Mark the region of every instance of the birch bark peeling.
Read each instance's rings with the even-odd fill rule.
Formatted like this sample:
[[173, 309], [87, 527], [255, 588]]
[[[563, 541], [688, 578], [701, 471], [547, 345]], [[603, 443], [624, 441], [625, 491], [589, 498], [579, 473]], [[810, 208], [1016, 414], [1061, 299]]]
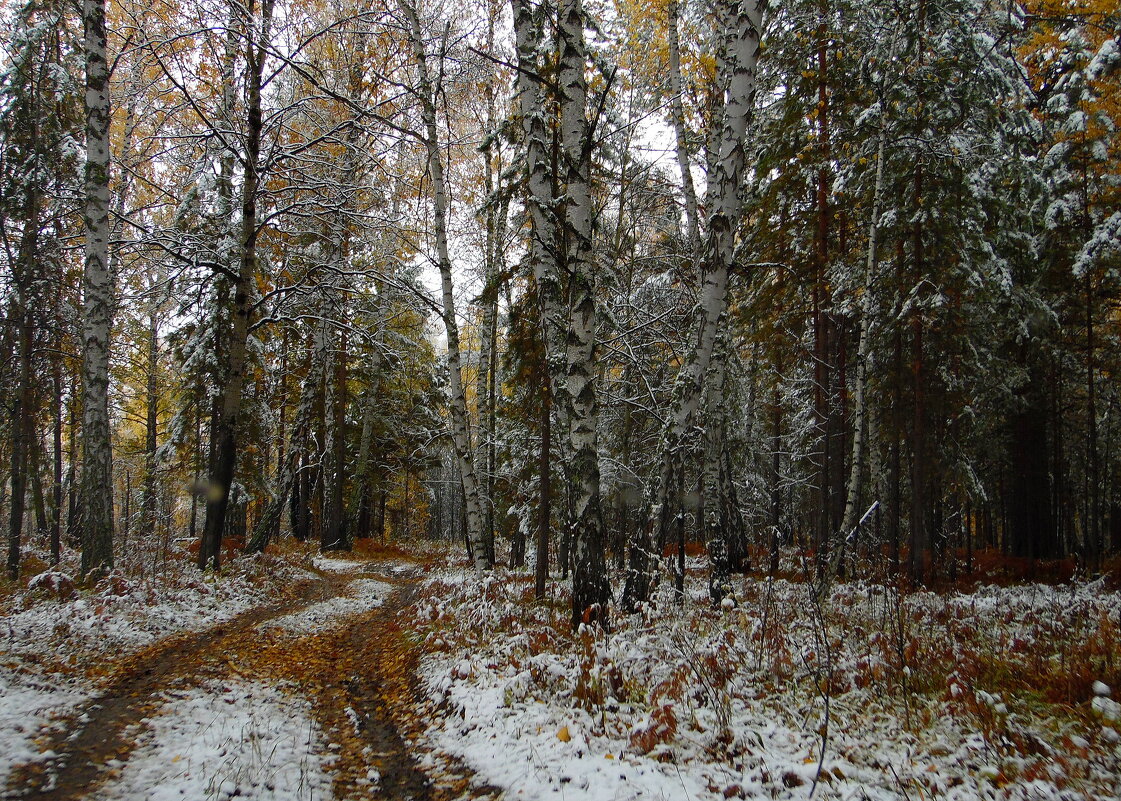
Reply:
[[461, 369], [460, 341], [453, 294], [452, 271], [447, 232], [447, 196], [436, 122], [435, 92], [428, 69], [419, 16], [414, 3], [403, 1], [401, 5], [409, 24], [409, 37], [418, 73], [418, 90], [424, 127], [424, 143], [427, 153], [433, 200], [433, 230], [441, 279], [443, 306], [442, 315], [447, 337], [452, 435], [464, 491], [467, 537], [475, 569], [480, 572], [492, 569], [482, 532], [482, 511], [469, 425], [465, 392]]

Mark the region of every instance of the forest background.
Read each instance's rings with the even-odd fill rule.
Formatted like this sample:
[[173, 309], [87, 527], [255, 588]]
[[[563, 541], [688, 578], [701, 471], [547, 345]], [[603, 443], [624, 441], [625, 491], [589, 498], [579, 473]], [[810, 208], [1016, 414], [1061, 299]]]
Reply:
[[0, 340], [0, 514], [8, 532], [7, 575], [13, 581], [81, 549], [81, 572], [154, 571], [189, 539], [201, 568], [219, 568], [224, 548], [261, 550], [283, 534], [343, 549], [360, 537], [462, 539], [475, 567], [536, 565], [539, 594], [550, 567], [573, 577], [572, 622], [606, 620], [609, 599], [628, 611], [645, 603], [663, 560], [680, 588], [691, 543], [710, 554], [712, 600], [728, 596], [732, 570], [779, 570], [781, 549], [799, 550], [822, 586], [843, 574], [933, 583], [1000, 569], [1021, 577], [1107, 569], [1121, 548], [1121, 429], [1118, 374], [1121, 283], [1121, 16], [1108, 0], [956, 0], [737, 2], [382, 3], [171, 0], [147, 2], [7, 3], [0, 96], [0, 275], [5, 323]]

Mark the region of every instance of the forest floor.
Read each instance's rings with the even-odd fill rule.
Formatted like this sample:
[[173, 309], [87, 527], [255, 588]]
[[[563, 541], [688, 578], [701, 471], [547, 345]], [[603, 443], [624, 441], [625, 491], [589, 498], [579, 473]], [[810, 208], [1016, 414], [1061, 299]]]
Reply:
[[[418, 590], [419, 565], [409, 559], [310, 557], [299, 560], [239, 560], [221, 576], [202, 580], [177, 572], [160, 582], [114, 580], [82, 594], [72, 587], [66, 574], [50, 573], [8, 603], [0, 622], [8, 630], [0, 648], [0, 798], [190, 800], [240, 797], [283, 800], [391, 798], [435, 800], [463, 796], [469, 783], [455, 759], [431, 754], [416, 743], [426, 728], [417, 715], [415, 673], [416, 654], [398, 620]], [[204, 608], [217, 597], [209, 617], [175, 613], [189, 607]]]
[[901, 591], [888, 583], [842, 581], [820, 602], [803, 579], [804, 566], [787, 554], [779, 577], [743, 576], [735, 580], [735, 598], [715, 608], [709, 603], [704, 559], [689, 559], [682, 604], [665, 578], [639, 615], [616, 614], [609, 630], [569, 631], [567, 586], [551, 581], [546, 601], [535, 601], [531, 576], [501, 569], [481, 581], [465, 568], [434, 571], [427, 576], [410, 624], [426, 641], [420, 671], [430, 701], [441, 711], [429, 728], [428, 741], [461, 759], [478, 777], [518, 799], [863, 799], [889, 801], [1004, 799], [1073, 801], [1121, 799], [1121, 705], [1114, 698], [1121, 681], [1121, 595], [1102, 579], [1059, 584], [967, 582], [939, 591]]
[[616, 614], [609, 630], [569, 630], [565, 582], [550, 581], [546, 600], [536, 602], [528, 573], [500, 569], [480, 579], [454, 554], [371, 551], [328, 557], [290, 548], [282, 554], [232, 561], [219, 576], [198, 576], [184, 554], [156, 574], [117, 576], [93, 588], [74, 588], [65, 572], [44, 572], [0, 599], [0, 798], [80, 799], [432, 799], [805, 799], [1113, 799], [1121, 797], [1121, 710], [1113, 689], [1121, 686], [1121, 595], [1100, 581], [1002, 586], [986, 583], [949, 590], [904, 593], [874, 582], [841, 582], [819, 603], [791, 568], [784, 578], [737, 578], [736, 603], [708, 604], [702, 560], [690, 560], [683, 605], [664, 581], [639, 615]]

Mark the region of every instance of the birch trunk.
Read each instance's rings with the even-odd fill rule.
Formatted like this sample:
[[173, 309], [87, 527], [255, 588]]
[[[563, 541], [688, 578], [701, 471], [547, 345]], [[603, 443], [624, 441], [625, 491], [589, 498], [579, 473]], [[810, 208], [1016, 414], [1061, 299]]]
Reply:
[[598, 459], [598, 411], [595, 368], [597, 267], [592, 249], [593, 211], [590, 190], [590, 130], [586, 115], [586, 75], [585, 16], [581, 0], [561, 0], [558, 25], [561, 154], [565, 193], [563, 220], [569, 303], [566, 376], [570, 409], [568, 479], [573, 495], [573, 514], [570, 524], [573, 563], [572, 622], [574, 627], [583, 622], [606, 623], [610, 593], [606, 577], [603, 528], [600, 501], [600, 475]]
[[488, 149], [485, 153], [485, 181], [488, 204], [486, 214], [486, 242], [484, 287], [480, 298], [483, 313], [479, 334], [479, 353], [476, 376], [477, 436], [475, 446], [475, 461], [480, 476], [481, 500], [484, 506], [482, 533], [489, 560], [494, 562], [494, 523], [493, 500], [489, 491], [492, 469], [488, 458], [493, 433], [490, 427], [490, 418], [492, 411], [490, 386], [491, 362], [497, 324], [498, 278], [496, 263], [497, 215], [493, 200], [493, 169], [490, 161], [491, 155]]
[[530, 219], [530, 240], [527, 254], [537, 287], [544, 330], [550, 378], [554, 394], [564, 391], [565, 332], [567, 325], [557, 258], [556, 202], [551, 176], [544, 92], [535, 78], [541, 71], [539, 52], [542, 45], [541, 22], [534, 19], [533, 8], [529, 0], [512, 0], [519, 71], [517, 77], [518, 108], [525, 145], [527, 203]]
[[681, 176], [683, 193], [685, 201], [686, 224], [690, 256], [695, 259], [699, 257], [700, 245], [699, 214], [697, 197], [691, 170], [691, 160], [688, 145], [683, 100], [682, 102], [683, 87], [678, 26], [680, 10], [678, 0], [671, 0], [668, 5], [668, 34], [671, 101], [670, 107], [676, 145], [676, 156]]
[[[530, 239], [527, 255], [537, 288], [541, 332], [545, 344], [546, 366], [550, 391], [550, 406], [556, 431], [564, 433], [557, 438], [564, 464], [571, 463], [571, 443], [567, 434], [570, 428], [571, 406], [566, 375], [568, 311], [565, 307], [561, 275], [557, 192], [550, 148], [544, 92], [538, 76], [542, 71], [542, 20], [535, 17], [532, 5], [526, 0], [512, 0], [519, 69], [517, 80], [518, 106], [525, 146], [527, 204], [530, 220]], [[570, 563], [568, 545], [571, 539], [568, 529], [572, 513], [570, 487], [566, 487], [564, 502], [556, 505], [562, 518], [564, 534], [558, 551], [562, 575], [567, 575]], [[542, 482], [543, 491], [551, 486], [551, 482]]]
[[704, 501], [701, 523], [711, 564], [709, 582], [710, 599], [715, 604], [732, 595], [731, 576], [731, 546], [728, 540], [728, 520], [724, 512], [727, 506], [722, 479], [721, 462], [724, 446], [722, 421], [727, 352], [727, 336], [720, 336], [716, 356], [710, 363], [703, 407], [707, 422], [703, 434], [703, 457], [701, 473], [702, 497]]
[[442, 287], [443, 309], [442, 315], [447, 337], [452, 433], [464, 495], [467, 537], [475, 569], [480, 572], [492, 568], [482, 533], [482, 511], [468, 419], [466, 399], [461, 369], [461, 357], [458, 324], [456, 319], [447, 231], [447, 197], [436, 123], [435, 90], [428, 69], [419, 16], [415, 6], [406, 0], [401, 4], [409, 23], [409, 36], [418, 73], [418, 89], [424, 126], [424, 143], [426, 148], [433, 195], [433, 228]]
[[486, 490], [480, 492], [483, 508], [482, 533], [489, 561], [494, 562], [494, 518], [493, 499], [489, 492], [492, 470], [489, 460], [493, 434], [490, 424], [490, 419], [493, 411], [491, 386], [489, 380], [491, 372], [491, 361], [494, 355], [494, 341], [497, 325], [497, 277], [493, 268], [488, 268], [487, 285], [484, 291], [484, 304], [482, 325], [480, 332], [480, 346], [476, 385], [477, 415], [477, 435], [475, 457], [475, 464], [479, 466], [480, 488]]
[[[716, 10], [721, 39], [717, 53], [718, 96], [723, 94], [725, 101], [719, 115], [720, 133], [715, 144], [707, 185], [706, 198], [709, 211], [702, 255], [702, 282], [698, 301], [696, 340], [689, 359], [676, 379], [671, 408], [662, 442], [662, 463], [656, 501], [651, 516], [658, 529], [655, 542], [665, 541], [669, 516], [665, 508], [673, 488], [673, 477], [679, 469], [690, 428], [694, 425], [722, 316], [726, 308], [726, 291], [744, 199], [743, 180], [746, 164], [746, 136], [754, 105], [758, 53], [764, 0], [734, 0], [718, 4]], [[709, 531], [706, 539], [718, 549], [727, 547], [723, 532]], [[713, 397], [714, 409], [723, 407], [723, 397]], [[641, 560], [635, 569], [644, 569]]]
[[863, 294], [861, 300], [861, 324], [858, 342], [856, 375], [853, 405], [854, 416], [852, 448], [847, 495], [840, 533], [845, 539], [839, 543], [838, 551], [843, 551], [856, 526], [859, 500], [861, 495], [865, 444], [866, 406], [865, 400], [867, 381], [870, 339], [875, 302], [874, 279], [882, 187], [883, 183], [884, 134], [881, 130], [877, 150], [877, 161], [871, 221], [869, 225], [868, 246], [863, 282]]
[[550, 171], [544, 91], [535, 76], [540, 76], [541, 20], [534, 17], [533, 5], [527, 0], [511, 0], [519, 71], [516, 81], [518, 111], [524, 143], [526, 202], [530, 225], [530, 237], [526, 255], [536, 284], [541, 335], [545, 346], [545, 384], [543, 388], [540, 454], [540, 507], [536, 551], [536, 598], [544, 596], [548, 576], [549, 538], [551, 527], [551, 412], [555, 414], [558, 430], [567, 431], [567, 405], [564, 381], [564, 316], [556, 252], [557, 230], [555, 219], [556, 204]]
[[82, 340], [83, 344], [82, 379], [83, 404], [81, 498], [83, 537], [81, 567], [82, 575], [108, 572], [113, 567], [113, 505], [112, 462], [108, 401], [110, 333], [114, 302], [114, 281], [109, 262], [109, 237], [110, 105], [105, 0], [83, 0], [86, 62], [86, 145], [84, 222], [86, 235], [83, 286]]

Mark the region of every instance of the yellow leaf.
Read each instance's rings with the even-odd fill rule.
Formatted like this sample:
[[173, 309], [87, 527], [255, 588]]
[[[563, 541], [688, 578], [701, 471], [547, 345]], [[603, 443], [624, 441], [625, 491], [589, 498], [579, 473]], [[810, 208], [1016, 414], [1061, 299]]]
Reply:
[[563, 726], [557, 733], [557, 737], [560, 741], [564, 742], [568, 742], [572, 739], [567, 726]]

